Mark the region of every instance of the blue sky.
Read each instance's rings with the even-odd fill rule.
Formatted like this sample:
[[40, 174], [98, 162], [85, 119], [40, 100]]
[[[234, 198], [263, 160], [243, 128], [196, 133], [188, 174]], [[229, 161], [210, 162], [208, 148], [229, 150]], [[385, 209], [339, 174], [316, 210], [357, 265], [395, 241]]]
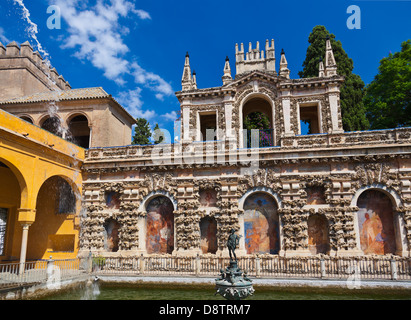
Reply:
[[[278, 66], [281, 49], [285, 50], [292, 78], [297, 78], [305, 57], [310, 32], [315, 25], [323, 25], [341, 41], [344, 49], [354, 62], [354, 72], [360, 75], [367, 85], [378, 72], [379, 61], [391, 52], [399, 51], [401, 42], [411, 38], [411, 0], [386, 1], [382, 0], [288, 1], [213, 1], [116, 0], [0, 0], [0, 41], [5, 45], [10, 41], [21, 43], [28, 40], [34, 48], [49, 57], [51, 64], [75, 88], [101, 86], [121, 103], [134, 116], [147, 118], [152, 126], [158, 122], [162, 128], [172, 131], [175, 112], [179, 110], [179, 103], [173, 92], [180, 90], [185, 54], [189, 51], [192, 70], [196, 70], [198, 88], [221, 86], [225, 56], [230, 58], [233, 77], [235, 73], [235, 43], [243, 43], [248, 49], [248, 42], [264, 44], [266, 39], [274, 39]], [[347, 11], [349, 5], [357, 5], [361, 10], [361, 29], [348, 29], [346, 22], [350, 15]], [[61, 29], [51, 29], [47, 28], [47, 21], [51, 14], [47, 14], [47, 8], [51, 5], [57, 5], [61, 10]]]

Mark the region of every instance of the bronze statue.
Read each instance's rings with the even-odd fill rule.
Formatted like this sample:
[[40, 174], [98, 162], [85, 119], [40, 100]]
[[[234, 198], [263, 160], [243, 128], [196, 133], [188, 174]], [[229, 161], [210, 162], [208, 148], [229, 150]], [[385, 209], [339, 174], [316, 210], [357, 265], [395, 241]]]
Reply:
[[[227, 241], [227, 246], [229, 251], [230, 259], [231, 260], [236, 261], [237, 261], [237, 258], [235, 254], [235, 250], [238, 244], [241, 237], [235, 234], [235, 229], [232, 229]], [[234, 256], [234, 260], [233, 260], [232, 256]]]

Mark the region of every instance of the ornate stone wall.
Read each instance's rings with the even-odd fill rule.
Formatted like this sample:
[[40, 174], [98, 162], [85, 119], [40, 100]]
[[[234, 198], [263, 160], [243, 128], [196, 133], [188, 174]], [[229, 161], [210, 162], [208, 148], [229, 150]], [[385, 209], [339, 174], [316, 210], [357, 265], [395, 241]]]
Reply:
[[[264, 192], [271, 195], [277, 203], [280, 222], [280, 255], [310, 255], [308, 248], [308, 218], [314, 214], [324, 216], [328, 224], [330, 255], [362, 255], [358, 241], [358, 228], [356, 218], [358, 196], [367, 189], [381, 190], [391, 198], [395, 212], [396, 226], [399, 247], [396, 254], [408, 256], [411, 242], [411, 164], [410, 153], [403, 148], [401, 153], [392, 151], [389, 143], [383, 147], [371, 147], [358, 153], [333, 149], [330, 155], [324, 147], [317, 156], [299, 150], [297, 157], [286, 156], [288, 148], [281, 148], [259, 160], [259, 169], [250, 175], [240, 175], [241, 164], [232, 165], [222, 164], [186, 164], [153, 166], [139, 164], [140, 159], [145, 159], [144, 153], [132, 152], [135, 156], [130, 156], [131, 147], [124, 147], [121, 152], [104, 150], [106, 156], [101, 156], [102, 150], [90, 150], [85, 164], [84, 201], [85, 210], [81, 225], [81, 247], [84, 252], [92, 251], [103, 253], [103, 224], [109, 217], [117, 220], [121, 226], [119, 234], [120, 241], [118, 254], [131, 255], [144, 252], [145, 205], [149, 199], [158, 196], [168, 196], [174, 204], [175, 239], [174, 254], [191, 255], [200, 253], [200, 219], [206, 216], [214, 217], [217, 222], [218, 255], [227, 253], [225, 245], [229, 232], [232, 228], [243, 233], [243, 201], [254, 192]], [[215, 189], [217, 200], [214, 208], [203, 208], [200, 204], [200, 190]], [[320, 204], [307, 204], [307, 188], [320, 187], [324, 192], [324, 202]], [[104, 196], [107, 191], [120, 193], [120, 204], [118, 209], [108, 209]], [[113, 159], [120, 157], [128, 160], [112, 167]], [[240, 254], [244, 254], [244, 243], [240, 248]], [[100, 161], [93, 163], [94, 157]]]

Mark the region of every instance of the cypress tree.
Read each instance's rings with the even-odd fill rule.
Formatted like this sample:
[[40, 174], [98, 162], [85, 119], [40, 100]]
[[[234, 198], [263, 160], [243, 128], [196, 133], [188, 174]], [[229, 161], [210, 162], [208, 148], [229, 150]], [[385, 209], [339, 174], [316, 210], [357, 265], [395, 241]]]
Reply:
[[301, 78], [318, 77], [319, 63], [320, 59], [325, 60], [325, 53], [326, 37], [329, 35], [334, 55], [337, 65], [337, 71], [338, 75], [344, 76], [345, 80], [340, 89], [340, 95], [342, 119], [343, 127], [345, 131], [355, 131], [369, 129], [369, 123], [367, 119], [363, 101], [364, 91], [364, 83], [360, 76], [352, 73], [354, 66], [353, 61], [344, 50], [340, 41], [335, 40], [335, 35], [330, 33], [324, 26], [315, 26], [309, 36], [308, 42], [311, 43], [307, 49], [306, 58], [303, 64], [303, 70], [298, 73]]
[[135, 129], [135, 135], [134, 133], [132, 144], [135, 145], [145, 145], [150, 144], [151, 131], [149, 126], [149, 122], [146, 119], [142, 118], [138, 118], [136, 119], [137, 123]]

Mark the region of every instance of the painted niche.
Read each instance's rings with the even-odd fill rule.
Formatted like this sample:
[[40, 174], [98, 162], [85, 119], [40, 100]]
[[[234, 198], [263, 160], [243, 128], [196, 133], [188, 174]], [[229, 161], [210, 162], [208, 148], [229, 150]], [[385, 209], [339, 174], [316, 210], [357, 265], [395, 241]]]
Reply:
[[375, 190], [369, 190], [362, 193], [358, 199], [357, 204], [359, 208], [358, 215], [358, 219], [360, 235], [360, 240], [361, 248], [365, 254], [375, 254], [379, 255], [388, 254], [394, 254], [396, 250], [395, 231], [393, 221], [393, 205], [389, 197], [382, 192]]
[[208, 190], [202, 190], [199, 192], [200, 198], [199, 200], [201, 208], [202, 207], [216, 207], [217, 199], [217, 195], [216, 191], [211, 189], [206, 189]]
[[110, 252], [117, 252], [119, 248], [119, 233], [120, 225], [116, 220], [112, 219], [108, 219], [104, 225], [104, 249]]
[[328, 224], [327, 219], [323, 216], [317, 215], [313, 215], [308, 218], [308, 247], [312, 255], [323, 253], [321, 254], [327, 254], [330, 249], [328, 231]]
[[119, 209], [120, 207], [121, 202], [120, 198], [120, 194], [117, 192], [111, 191], [109, 191], [105, 193], [105, 198], [107, 207], [110, 209]]
[[245, 246], [248, 254], [261, 253], [277, 254], [280, 248], [279, 229], [279, 221], [277, 211], [277, 205], [275, 200], [270, 195], [263, 193], [256, 193], [249, 196], [244, 203], [244, 218]]
[[167, 197], [159, 196], [150, 201], [147, 207], [147, 224], [146, 245], [147, 253], [151, 254], [158, 253], [167, 253], [171, 254], [174, 249], [174, 217], [173, 213], [174, 209], [173, 203]]
[[307, 187], [306, 191], [307, 193], [307, 204], [309, 205], [313, 205], [326, 204], [324, 188], [323, 186], [310, 186], [312, 187]]
[[201, 246], [202, 251], [205, 255], [207, 253], [211, 253], [215, 254], [217, 250], [217, 223], [215, 219], [216, 218], [209, 217], [205, 217], [200, 220]]

